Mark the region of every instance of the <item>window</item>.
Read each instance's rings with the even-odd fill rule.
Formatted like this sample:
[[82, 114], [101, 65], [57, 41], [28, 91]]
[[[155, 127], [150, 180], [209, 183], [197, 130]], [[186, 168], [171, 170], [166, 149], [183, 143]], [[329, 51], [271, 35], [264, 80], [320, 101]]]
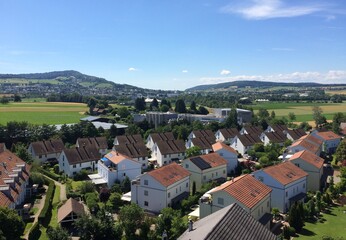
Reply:
[[223, 170], [223, 174], [226, 174], [226, 170]]
[[168, 155], [164, 155], [164, 158], [168, 157], [166, 156]]
[[204, 180], [206, 180], [206, 176], [204, 174], [203, 179]]
[[186, 188], [188, 188], [188, 181], [186, 184]]
[[212, 173], [212, 179], [214, 177], [214, 173]]
[[81, 162], [80, 164], [80, 168], [82, 166]]
[[170, 192], [168, 192], [168, 198], [170, 198], [171, 194], [170, 196]]
[[181, 193], [181, 187], [180, 185], [179, 190]]
[[189, 168], [189, 164], [185, 164], [185, 168]]
[[145, 160], [145, 157], [142, 157], [142, 160]]
[[305, 188], [305, 182], [303, 185], [303, 188]]
[[267, 201], [267, 209], [269, 206], [269, 201]]
[[64, 163], [61, 165], [64, 166]]
[[216, 176], [218, 176], [218, 172], [216, 172]]
[[144, 180], [144, 185], [148, 185], [148, 180]]
[[148, 206], [148, 204], [149, 206], [148, 201], [144, 201], [144, 206]]
[[223, 153], [219, 153], [220, 156], [223, 156]]
[[145, 167], [145, 164], [143, 162], [142, 166]]
[[301, 166], [297, 163], [294, 164], [298, 167], [299, 167]]
[[144, 196], [148, 196], [148, 191], [146, 190], [144, 190]]
[[178, 188], [176, 188], [176, 193], [178, 193]]
[[286, 197], [288, 197], [288, 191], [286, 191]]
[[217, 200], [217, 203], [220, 205], [224, 205], [224, 199], [219, 197]]
[[123, 173], [123, 176], [126, 176], [126, 173]]
[[76, 168], [76, 165], [73, 165], [73, 168]]

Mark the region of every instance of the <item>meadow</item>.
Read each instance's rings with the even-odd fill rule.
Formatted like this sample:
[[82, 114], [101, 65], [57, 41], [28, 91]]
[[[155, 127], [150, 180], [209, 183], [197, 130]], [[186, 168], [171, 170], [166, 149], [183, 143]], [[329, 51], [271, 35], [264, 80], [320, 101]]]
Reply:
[[16, 103], [0, 104], [0, 124], [6, 125], [5, 124], [10, 121], [26, 121], [30, 123], [37, 124], [62, 124], [75, 123], [79, 122], [80, 118], [84, 117], [84, 113], [88, 111], [88, 107], [84, 104], [80, 103], [70, 103], [48, 102], [42, 102], [38, 101], [36, 102], [24, 102]]

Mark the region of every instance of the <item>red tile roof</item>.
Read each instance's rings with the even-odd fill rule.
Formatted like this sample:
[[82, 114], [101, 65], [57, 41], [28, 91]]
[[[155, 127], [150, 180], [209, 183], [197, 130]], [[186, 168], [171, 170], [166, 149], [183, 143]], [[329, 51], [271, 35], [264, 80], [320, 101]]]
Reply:
[[263, 171], [275, 179], [282, 184], [285, 185], [289, 184], [295, 181], [307, 176], [308, 174], [304, 171], [290, 162], [284, 162], [279, 164], [272, 166], [264, 168]]
[[293, 155], [293, 156], [288, 160], [293, 161], [297, 159], [301, 159], [308, 163], [313, 165], [314, 166], [319, 169], [323, 167], [324, 161], [324, 159], [314, 154], [309, 151], [305, 150], [298, 152]]
[[66, 202], [66, 203], [61, 206], [58, 210], [58, 214], [57, 219], [58, 217], [58, 223], [59, 223], [71, 213], [73, 212], [74, 213], [78, 215], [84, 215], [85, 213], [83, 204], [80, 203], [76, 200], [72, 198], [69, 198]]
[[212, 145], [212, 147], [214, 152], [215, 152], [221, 149], [224, 149], [237, 155], [238, 155], [237, 151], [231, 147], [226, 144], [221, 142], [218, 142]]
[[131, 157], [126, 156], [115, 151], [111, 151], [111, 152], [105, 155], [104, 157], [108, 159], [115, 164], [118, 164], [124, 160], [135, 161], [133, 162], [139, 163], [136, 161], [131, 159]]
[[338, 135], [331, 131], [327, 131], [325, 132], [317, 132], [316, 134], [325, 140], [325, 141], [328, 140], [340, 139], [342, 137]]
[[231, 196], [244, 205], [250, 209], [257, 205], [261, 201], [271, 193], [272, 189], [261, 182], [249, 174], [248, 174], [237, 177], [233, 180], [228, 181], [225, 183], [209, 191], [209, 193], [213, 193], [221, 190], [227, 192]]
[[189, 176], [190, 176], [190, 172], [185, 169], [176, 163], [174, 162], [172, 163], [164, 166], [149, 172], [147, 174], [151, 176], [164, 186], [167, 187]]
[[319, 146], [311, 142], [307, 141], [303, 139], [304, 140], [299, 140], [291, 145], [292, 147], [296, 146], [300, 146], [309, 151], [313, 153], [317, 153], [320, 148], [321, 145]]

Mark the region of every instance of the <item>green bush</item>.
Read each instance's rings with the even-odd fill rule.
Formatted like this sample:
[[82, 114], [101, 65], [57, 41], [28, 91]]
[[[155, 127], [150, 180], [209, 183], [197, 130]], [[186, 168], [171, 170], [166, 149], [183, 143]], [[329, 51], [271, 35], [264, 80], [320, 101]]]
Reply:
[[38, 168], [37, 170], [43, 174], [57, 181], [61, 180], [60, 179], [60, 175], [55, 174], [49, 171], [42, 168]]
[[40, 226], [38, 222], [36, 222], [32, 227], [29, 233], [28, 238], [30, 240], [38, 240], [41, 234], [40, 230]]
[[46, 197], [43, 209], [41, 211], [38, 218], [40, 223], [44, 224], [45, 223], [49, 222], [48, 219], [51, 213], [52, 204], [53, 196], [54, 198], [55, 185], [53, 181], [47, 178], [45, 179], [47, 186], [48, 184], [48, 189], [46, 193]]

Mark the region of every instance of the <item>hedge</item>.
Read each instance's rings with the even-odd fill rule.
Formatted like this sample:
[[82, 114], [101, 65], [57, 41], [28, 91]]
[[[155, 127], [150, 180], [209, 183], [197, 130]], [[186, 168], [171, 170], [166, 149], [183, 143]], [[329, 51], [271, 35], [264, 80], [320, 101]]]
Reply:
[[32, 227], [30, 231], [28, 236], [28, 240], [38, 240], [40, 236], [41, 232], [40, 231], [40, 226], [38, 222], [36, 222]]
[[46, 197], [43, 209], [41, 211], [38, 218], [40, 223], [41, 223], [44, 225], [45, 222], [50, 222], [44, 220], [49, 220], [48, 217], [49, 215], [50, 217], [52, 206], [52, 201], [54, 196], [55, 186], [54, 182], [46, 177], [45, 176], [46, 181], [48, 184], [48, 189], [46, 193]]
[[61, 180], [60, 179], [60, 175], [58, 175], [49, 171], [46, 170], [42, 168], [38, 168], [37, 170], [47, 176], [57, 181]]

